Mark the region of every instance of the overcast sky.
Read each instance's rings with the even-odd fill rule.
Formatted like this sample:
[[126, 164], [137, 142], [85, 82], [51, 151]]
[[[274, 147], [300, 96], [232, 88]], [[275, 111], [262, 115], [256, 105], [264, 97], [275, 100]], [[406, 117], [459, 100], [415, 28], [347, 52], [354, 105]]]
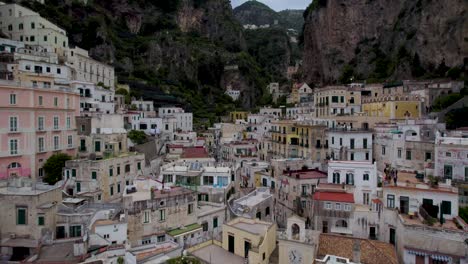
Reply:
[[[311, 0], [257, 0], [267, 5], [273, 9], [277, 11], [279, 11], [287, 9], [306, 9], [306, 7], [313, 1]], [[231, 1], [233, 8], [234, 8], [247, 1], [248, 0], [231, 0]]]

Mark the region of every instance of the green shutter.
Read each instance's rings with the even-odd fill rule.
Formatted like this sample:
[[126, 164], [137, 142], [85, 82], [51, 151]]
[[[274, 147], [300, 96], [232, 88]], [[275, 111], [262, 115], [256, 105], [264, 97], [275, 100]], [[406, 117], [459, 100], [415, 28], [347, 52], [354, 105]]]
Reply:
[[139, 161], [137, 164], [137, 169], [140, 170], [141, 170], [141, 164]]
[[20, 225], [26, 225], [26, 209], [24, 208], [18, 208], [17, 211], [17, 224]]
[[44, 216], [38, 216], [38, 225], [40, 226], [44, 226], [45, 224], [45, 220]]
[[113, 187], [112, 185], [110, 188], [110, 195], [112, 196], [114, 192]]
[[121, 188], [120, 184], [121, 183], [117, 184], [117, 192], [120, 193], [121, 192]]
[[94, 171], [92, 173], [92, 178], [93, 180], [97, 179], [97, 173], [98, 172]]
[[100, 152], [101, 150], [101, 142], [100, 141], [96, 141], [95, 144], [95, 152]]
[[213, 228], [219, 227], [218, 226], [218, 218], [214, 218], [213, 221]]
[[77, 193], [80, 192], [81, 192], [81, 183], [80, 182], [76, 182], [76, 187]]
[[72, 177], [76, 177], [76, 169], [72, 169]]
[[109, 170], [109, 176], [111, 176], [112, 178], [113, 174], [113, 170], [111, 167]]

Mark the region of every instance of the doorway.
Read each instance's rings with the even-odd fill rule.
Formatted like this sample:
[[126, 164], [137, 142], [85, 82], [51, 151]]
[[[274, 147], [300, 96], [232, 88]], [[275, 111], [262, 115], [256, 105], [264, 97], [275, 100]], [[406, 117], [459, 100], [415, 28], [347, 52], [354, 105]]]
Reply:
[[248, 241], [244, 241], [244, 257], [247, 258], [248, 258], [248, 254], [251, 247], [251, 243]]
[[228, 250], [229, 252], [234, 254], [235, 243], [235, 239], [234, 236], [228, 235]]
[[396, 232], [394, 228], [390, 228], [390, 234], [389, 243], [393, 245], [397, 244], [396, 243]]
[[408, 214], [409, 210], [409, 197], [404, 196], [400, 196], [400, 213], [403, 214]]
[[322, 226], [322, 233], [328, 233], [328, 221], [323, 221]]
[[29, 248], [23, 247], [13, 247], [13, 253], [11, 257], [10, 261], [21, 261], [25, 259], [30, 255], [30, 251]]

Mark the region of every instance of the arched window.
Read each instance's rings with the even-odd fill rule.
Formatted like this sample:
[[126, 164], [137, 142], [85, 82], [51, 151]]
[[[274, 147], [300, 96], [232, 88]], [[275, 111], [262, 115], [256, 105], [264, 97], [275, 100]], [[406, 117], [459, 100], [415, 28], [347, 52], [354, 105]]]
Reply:
[[291, 227], [291, 235], [292, 239], [297, 240], [299, 240], [300, 228], [297, 224], [293, 224]]
[[15, 162], [11, 163], [8, 167], [8, 169], [21, 168], [21, 164], [17, 162]]

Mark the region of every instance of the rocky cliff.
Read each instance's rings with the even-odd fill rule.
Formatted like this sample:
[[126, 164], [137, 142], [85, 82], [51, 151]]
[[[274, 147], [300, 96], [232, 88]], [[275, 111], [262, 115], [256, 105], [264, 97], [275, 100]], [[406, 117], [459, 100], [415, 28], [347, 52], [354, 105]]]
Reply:
[[377, 81], [407, 78], [441, 77], [454, 67], [458, 67], [467, 63], [468, 51], [468, 30], [467, 11], [468, 1], [463, 0], [314, 0], [305, 13], [304, 44], [304, 56], [303, 73], [306, 80], [310, 82], [332, 83], [337, 82], [348, 82], [354, 79], [365, 79]]
[[[134, 87], [135, 95], [155, 100], [159, 104], [179, 104], [194, 112], [196, 117], [213, 121], [217, 115], [221, 115], [237, 106], [248, 108], [257, 104], [262, 100], [263, 90], [269, 81], [256, 61], [248, 54], [242, 27], [234, 18], [229, 0], [127, 0], [90, 1], [86, 5], [79, 1], [61, 0], [47, 0], [44, 5], [36, 1], [24, 1], [20, 3], [29, 7], [63, 28], [68, 32], [70, 43], [89, 50], [92, 57], [101, 61], [114, 65], [119, 81], [129, 83]], [[243, 95], [240, 102], [234, 102], [223, 93], [231, 82], [237, 84], [233, 88], [241, 90]], [[224, 66], [240, 65], [244, 67], [235, 74], [225, 71]]]

